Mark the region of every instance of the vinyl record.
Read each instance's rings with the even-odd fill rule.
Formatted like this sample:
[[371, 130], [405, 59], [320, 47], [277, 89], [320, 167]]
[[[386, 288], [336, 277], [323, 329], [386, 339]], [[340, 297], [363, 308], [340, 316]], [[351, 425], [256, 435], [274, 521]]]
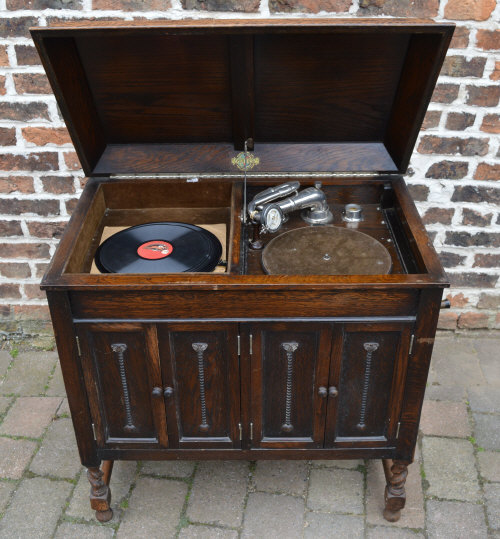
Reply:
[[160, 222], [143, 224], [123, 230], [115, 234], [102, 243], [96, 252], [95, 261], [97, 268], [104, 273], [170, 273], [193, 272], [212, 272], [219, 262], [222, 252], [221, 242], [210, 232], [192, 224], [172, 222]]

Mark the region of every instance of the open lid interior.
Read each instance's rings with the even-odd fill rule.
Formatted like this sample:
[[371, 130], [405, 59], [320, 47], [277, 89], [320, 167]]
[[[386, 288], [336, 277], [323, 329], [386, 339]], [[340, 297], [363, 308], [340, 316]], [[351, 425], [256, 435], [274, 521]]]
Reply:
[[238, 172], [236, 157], [244, 148], [244, 141], [250, 139], [249, 148], [259, 160], [254, 172], [405, 172], [453, 31], [453, 26], [408, 20], [319, 19], [285, 20], [223, 20], [83, 23], [31, 30], [86, 175]]

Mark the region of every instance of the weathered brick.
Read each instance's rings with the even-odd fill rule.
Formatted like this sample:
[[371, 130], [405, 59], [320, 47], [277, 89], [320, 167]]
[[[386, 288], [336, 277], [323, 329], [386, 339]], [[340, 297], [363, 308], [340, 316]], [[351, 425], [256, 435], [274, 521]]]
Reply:
[[358, 13], [362, 16], [371, 15], [386, 15], [398, 17], [433, 17], [438, 14], [439, 0], [360, 0], [360, 9]]
[[500, 134], [500, 115], [492, 114], [486, 114], [483, 119], [482, 124], [480, 128], [484, 132]]
[[49, 245], [41, 243], [18, 243], [12, 244], [0, 243], [0, 258], [12, 258], [45, 259], [49, 258]]
[[80, 170], [81, 166], [77, 156], [76, 152], [67, 152], [65, 153], [64, 154], [64, 159], [66, 166], [69, 170]]
[[449, 161], [445, 160], [432, 164], [427, 171], [425, 176], [426, 178], [443, 179], [459, 179], [463, 178], [468, 174], [468, 162]]
[[16, 320], [39, 320], [48, 322], [48, 325], [50, 325], [50, 313], [47, 305], [13, 305], [13, 312]]
[[41, 61], [35, 47], [28, 45], [16, 45], [15, 49], [17, 60], [17, 65], [40, 65]]
[[82, 4], [81, 0], [7, 0], [7, 9], [14, 10], [22, 10], [29, 9], [33, 10], [56, 9], [82, 9]]
[[9, 66], [9, 60], [7, 50], [7, 46], [5, 45], [1, 45], [0, 48], [0, 66], [4, 67]]
[[47, 94], [52, 92], [47, 78], [45, 74], [37, 73], [15, 73], [13, 76], [15, 87], [18, 94]]
[[494, 107], [498, 105], [500, 98], [500, 86], [496, 85], [484, 86], [474, 86], [468, 85], [467, 87], [468, 97], [466, 103], [469, 105], [474, 105], [482, 107]]
[[442, 103], [449, 104], [453, 102], [458, 97], [459, 89], [459, 84], [443, 83], [441, 84], [437, 84], [433, 93], [432, 98], [432, 102]]
[[0, 19], [0, 37], [6, 38], [15, 37], [29, 37], [29, 28], [38, 25], [38, 19], [35, 17], [14, 17], [12, 18], [4, 18]]
[[20, 223], [19, 221], [2, 220], [0, 223], [0, 236], [6, 237], [11, 236], [21, 236], [23, 235]]
[[475, 20], [482, 21], [488, 19], [495, 8], [496, 4], [496, 0], [449, 0], [445, 8], [444, 14], [445, 18], [452, 20]]
[[46, 216], [49, 215], [58, 215], [60, 212], [59, 202], [55, 200], [36, 200], [14, 199], [0, 199], [0, 213], [12, 214], [16, 215], [26, 213], [42, 215]]
[[484, 215], [474, 210], [468, 209], [463, 209], [463, 219], [462, 221], [464, 225], [481, 226], [487, 226], [491, 223], [492, 213], [489, 213]]
[[496, 164], [492, 165], [485, 163], [480, 163], [477, 168], [474, 177], [476, 180], [480, 180], [491, 181], [500, 180], [500, 164]]
[[489, 148], [489, 139], [482, 139], [471, 137], [463, 139], [458, 137], [452, 137], [448, 138], [431, 135], [427, 135], [422, 137], [420, 144], [418, 148], [418, 152], [424, 154], [438, 154], [453, 155], [458, 154], [466, 156], [481, 155], [487, 155]]
[[477, 203], [486, 202], [496, 204], [500, 203], [500, 189], [497, 189], [488, 187], [466, 186], [456, 186], [451, 201], [454, 202], [479, 202]]
[[500, 50], [500, 30], [493, 30], [479, 29], [477, 32], [476, 39], [478, 48], [486, 50]]
[[481, 293], [477, 306], [480, 309], [496, 310], [500, 309], [500, 295], [493, 295], [485, 293]]
[[445, 330], [456, 330], [457, 326], [458, 314], [453, 312], [447, 311], [440, 311], [439, 315], [438, 324], [438, 329]]
[[464, 288], [472, 287], [473, 288], [494, 288], [498, 278], [498, 276], [481, 273], [456, 273], [447, 271], [447, 275], [453, 287]]
[[16, 143], [16, 136], [15, 129], [13, 128], [9, 128], [1, 127], [0, 130], [0, 145], [2, 146], [6, 146], [15, 145]]
[[438, 127], [442, 113], [441, 111], [427, 111], [422, 125], [422, 129], [425, 130], [433, 128]]
[[78, 199], [74, 198], [66, 201], [65, 200], [65, 205], [67, 213], [70, 215], [72, 214], [75, 209], [78, 202]]
[[486, 58], [482, 57], [474, 57], [468, 60], [465, 56], [457, 55], [446, 57], [441, 71], [441, 75], [456, 77], [482, 77], [486, 61]]
[[424, 224], [433, 224], [435, 223], [450, 224], [455, 210], [452, 208], [444, 208], [434, 207], [428, 209], [424, 215], [422, 219], [423, 219]]
[[43, 277], [47, 269], [49, 264], [47, 263], [39, 263], [41, 264], [36, 264], [36, 267], [35, 278], [40, 279]]
[[55, 128], [33, 127], [22, 128], [22, 135], [25, 140], [38, 146], [43, 146], [47, 144], [61, 145], [71, 143], [71, 140], [68, 132], [66, 128]]
[[476, 254], [474, 260], [473, 268], [474, 267], [496, 268], [500, 268], [500, 254]]
[[426, 201], [428, 197], [429, 192], [429, 188], [427, 186], [423, 185], [415, 185], [409, 184], [408, 187], [410, 194], [415, 201]]
[[137, 11], [160, 10], [164, 10], [170, 8], [171, 6], [170, 0], [93, 0], [92, 7], [95, 10], [110, 10]]
[[58, 170], [58, 155], [54, 152], [42, 152], [40, 153], [31, 153], [26, 155], [14, 154], [4, 154], [0, 155], [0, 170], [13, 171], [41, 171]]
[[467, 27], [463, 26], [456, 26], [452, 40], [450, 44], [450, 48], [454, 48], [463, 49], [468, 47], [469, 41], [470, 31]]
[[35, 237], [44, 238], [60, 238], [66, 226], [67, 222], [28, 222], [28, 228], [31, 235]]
[[496, 61], [495, 64], [494, 69], [490, 76], [490, 79], [493, 80], [500, 80], [500, 61]]
[[6, 89], [5, 85], [6, 79], [4, 75], [0, 75], [0, 95], [5, 95], [6, 93]]
[[11, 177], [2, 178], [0, 182], [0, 193], [11, 193], [15, 192], [26, 193], [33, 193], [34, 191], [33, 179], [31, 177], [21, 176], [9, 176]]
[[453, 253], [445, 251], [441, 251], [439, 254], [439, 257], [444, 267], [448, 268], [457, 266], [463, 263], [466, 257]]
[[461, 131], [465, 130], [466, 128], [471, 127], [474, 123], [475, 118], [475, 114], [467, 113], [462, 113], [452, 112], [448, 114], [446, 122], [446, 128], [450, 130]]
[[461, 329], [481, 329], [488, 328], [489, 317], [483, 313], [468, 312], [460, 314], [458, 321], [458, 327]]
[[27, 278], [31, 276], [31, 271], [29, 265], [26, 263], [10, 263], [0, 262], [0, 275], [7, 278], [16, 278], [20, 279]]
[[461, 308], [465, 306], [469, 303], [469, 299], [461, 292], [459, 293], [454, 295], [450, 293], [445, 297], [450, 301], [452, 309], [453, 308]]
[[456, 245], [466, 247], [475, 246], [496, 247], [500, 247], [500, 233], [491, 233], [483, 232], [473, 233], [457, 231], [447, 231], [446, 236], [445, 243], [449, 245]]
[[[255, 12], [258, 10], [260, 3], [258, 0], [182, 0], [183, 9], [193, 10], [216, 11], [223, 11]], [[272, 2], [270, 2], [270, 9], [273, 10]]]
[[47, 105], [46, 103], [30, 102], [32, 103], [12, 103], [4, 102], [0, 104], [0, 117], [4, 120], [9, 120], [27, 122], [35, 120], [49, 120], [49, 115]]
[[19, 285], [15, 284], [7, 283], [2, 283], [0, 286], [0, 299], [17, 299], [21, 298], [20, 290], [19, 289]]
[[42, 178], [43, 188], [45, 192], [56, 194], [66, 194], [75, 192], [74, 185], [73, 176], [46, 176]]

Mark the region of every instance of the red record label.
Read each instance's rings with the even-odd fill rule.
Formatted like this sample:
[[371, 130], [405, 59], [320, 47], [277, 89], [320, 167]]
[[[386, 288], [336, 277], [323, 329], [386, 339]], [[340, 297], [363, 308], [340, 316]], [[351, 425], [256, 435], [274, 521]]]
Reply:
[[146, 242], [140, 245], [137, 250], [137, 254], [142, 258], [149, 260], [156, 260], [165, 258], [169, 256], [173, 251], [173, 246], [168, 242], [161, 240], [155, 240]]

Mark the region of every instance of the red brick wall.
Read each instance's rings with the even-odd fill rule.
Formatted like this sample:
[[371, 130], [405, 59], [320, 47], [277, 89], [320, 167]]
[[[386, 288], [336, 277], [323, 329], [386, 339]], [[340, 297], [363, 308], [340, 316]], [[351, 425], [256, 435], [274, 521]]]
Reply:
[[453, 308], [442, 316], [441, 327], [448, 329], [500, 328], [500, 217], [499, 213], [500, 193], [499, 105], [500, 93], [500, 8], [494, 0], [101, 0], [0, 0], [0, 299], [0, 331], [36, 331], [47, 326], [48, 314], [44, 297], [38, 288], [38, 283], [80, 193], [83, 176], [68, 136], [28, 33], [29, 26], [44, 25], [63, 19], [115, 18], [262, 17], [306, 15], [311, 16], [427, 17], [457, 22], [457, 29], [412, 160], [407, 181], [453, 285], [449, 295]]

